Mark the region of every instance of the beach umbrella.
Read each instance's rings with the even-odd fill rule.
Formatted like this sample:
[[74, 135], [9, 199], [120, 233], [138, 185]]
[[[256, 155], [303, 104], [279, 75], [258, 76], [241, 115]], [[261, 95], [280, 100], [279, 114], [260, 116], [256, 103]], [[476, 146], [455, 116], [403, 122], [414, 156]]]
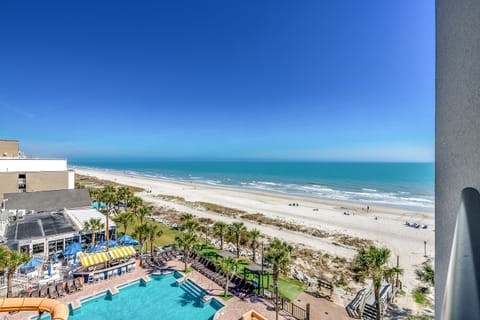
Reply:
[[[109, 247], [113, 247], [118, 246], [117, 242], [113, 240], [109, 240], [108, 245]], [[106, 241], [104, 240], [100, 242], [100, 246], [106, 246]]]
[[47, 268], [48, 274], [48, 276], [51, 276], [51, 271], [52, 267], [51, 264], [48, 264]]
[[134, 246], [139, 244], [139, 242], [138, 241], [133, 239], [128, 235], [124, 235], [119, 238], [116, 240], [120, 243], [126, 245], [134, 245]]
[[61, 253], [65, 256], [74, 255], [79, 252], [82, 251], [82, 246], [80, 243], [76, 242], [74, 242], [67, 246], [63, 252]]
[[124, 234], [126, 235], [123, 235], [116, 240], [120, 243], [123, 243], [133, 240], [130, 235]]
[[90, 248], [86, 251], [89, 253], [95, 252], [103, 250], [103, 248], [96, 246], [94, 247], [90, 246]]
[[34, 258], [33, 259], [28, 262], [29, 263], [24, 264], [19, 267], [20, 269], [24, 269], [33, 268], [43, 263], [44, 261], [42, 259]]

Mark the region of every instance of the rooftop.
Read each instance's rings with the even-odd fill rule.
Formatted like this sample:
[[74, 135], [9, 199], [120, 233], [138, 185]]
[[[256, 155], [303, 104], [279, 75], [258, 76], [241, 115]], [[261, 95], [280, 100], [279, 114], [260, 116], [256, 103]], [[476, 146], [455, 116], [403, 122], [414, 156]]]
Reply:
[[7, 210], [18, 210], [20, 209], [37, 211], [37, 212], [61, 210], [61, 209], [68, 208], [88, 207], [91, 205], [91, 201], [89, 193], [87, 189], [74, 189], [70, 190], [63, 190], [43, 191], [19, 193], [4, 193], [4, 199], [8, 199], [5, 204]]
[[62, 212], [47, 212], [43, 213], [26, 214], [22, 219], [9, 222], [5, 235], [8, 247], [13, 249], [18, 245], [18, 241], [22, 240], [40, 238], [56, 235], [67, 233], [76, 232], [76, 231], [72, 224], [65, 216]]
[[[101, 220], [103, 224], [106, 224], [106, 218], [103, 214], [92, 208], [89, 205], [88, 207], [74, 208], [65, 210], [65, 215], [71, 220], [75, 227], [79, 230], [83, 229], [84, 224], [92, 218], [99, 219]], [[109, 228], [116, 226], [115, 222], [111, 218], [109, 221]]]

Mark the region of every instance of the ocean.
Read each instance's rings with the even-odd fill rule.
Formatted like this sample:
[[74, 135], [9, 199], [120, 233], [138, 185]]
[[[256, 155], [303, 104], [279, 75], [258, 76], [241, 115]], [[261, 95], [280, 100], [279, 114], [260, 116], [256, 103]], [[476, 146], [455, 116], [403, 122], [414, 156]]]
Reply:
[[193, 161], [144, 161], [134, 160], [130, 161], [122, 160], [71, 160], [70, 164], [74, 166], [121, 172], [134, 175], [213, 185], [235, 187], [327, 199], [346, 201], [371, 205], [381, 205], [433, 212], [434, 208], [434, 163], [379, 163], [357, 162], [353, 163], [343, 162], [273, 162]]

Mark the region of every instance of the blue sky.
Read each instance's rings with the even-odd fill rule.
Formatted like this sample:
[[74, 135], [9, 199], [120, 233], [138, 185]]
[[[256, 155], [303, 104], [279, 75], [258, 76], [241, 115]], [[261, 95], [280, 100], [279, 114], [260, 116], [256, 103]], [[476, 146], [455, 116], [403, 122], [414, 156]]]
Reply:
[[30, 2], [4, 1], [0, 2], [0, 138], [20, 139], [22, 150], [31, 155], [88, 158], [128, 156], [188, 159], [251, 159], [375, 161], [434, 161], [434, 1], [403, 0], [393, 1], [253, 1], [189, 1], [34, 1]]

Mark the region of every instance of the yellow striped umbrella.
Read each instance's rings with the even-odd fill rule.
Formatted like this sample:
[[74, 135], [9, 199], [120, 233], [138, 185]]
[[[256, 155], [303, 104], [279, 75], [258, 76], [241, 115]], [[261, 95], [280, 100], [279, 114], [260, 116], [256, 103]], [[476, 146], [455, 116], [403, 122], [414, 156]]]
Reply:
[[126, 253], [127, 251], [127, 255], [130, 256], [135, 255], [136, 253], [136, 252], [133, 246], [126, 246], [125, 248], [124, 246]]
[[111, 248], [109, 251], [110, 255], [113, 259], [117, 259], [122, 257], [121, 252], [119, 250], [120, 247], [114, 247], [116, 248]]
[[105, 252], [98, 252], [94, 253], [88, 254], [83, 254], [79, 255], [81, 262], [83, 268], [84, 266], [84, 268], [99, 264], [110, 260], [110, 256]]

